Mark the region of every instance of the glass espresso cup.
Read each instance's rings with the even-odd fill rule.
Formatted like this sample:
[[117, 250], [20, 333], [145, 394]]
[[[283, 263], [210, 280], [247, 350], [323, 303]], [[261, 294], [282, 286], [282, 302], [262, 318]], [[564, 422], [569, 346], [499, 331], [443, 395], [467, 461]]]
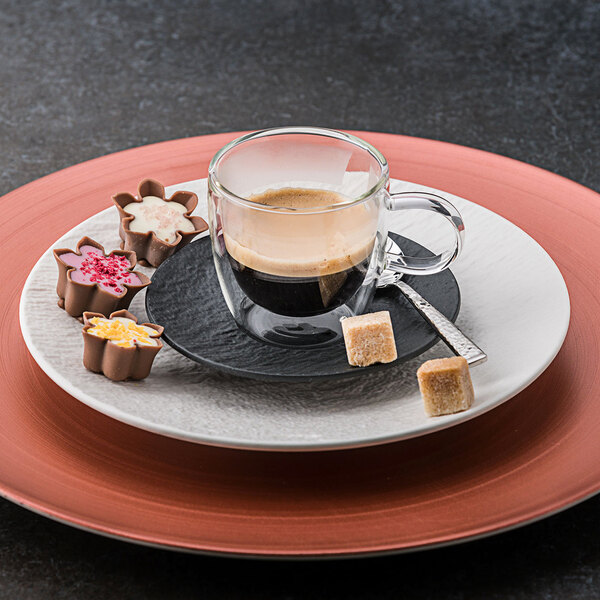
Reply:
[[378, 277], [386, 267], [387, 216], [391, 210], [423, 209], [439, 213], [451, 223], [455, 234], [451, 248], [430, 258], [404, 256], [393, 264], [396, 270], [412, 274], [432, 274], [444, 269], [460, 254], [464, 228], [462, 218], [454, 206], [443, 198], [422, 192], [389, 194], [389, 166], [383, 155], [367, 142], [346, 133], [322, 128], [287, 127], [260, 131], [240, 137], [219, 150], [209, 165], [208, 211], [213, 255], [220, 286], [227, 305], [237, 324], [249, 334], [263, 341], [283, 346], [312, 347], [333, 343], [342, 337], [340, 318], [365, 313], [375, 292]]

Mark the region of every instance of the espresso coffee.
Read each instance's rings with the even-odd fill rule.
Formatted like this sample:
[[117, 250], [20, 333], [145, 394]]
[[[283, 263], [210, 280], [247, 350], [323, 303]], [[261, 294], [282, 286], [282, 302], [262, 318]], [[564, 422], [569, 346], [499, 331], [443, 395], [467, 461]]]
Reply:
[[291, 277], [276, 275], [252, 269], [233, 259], [230, 254], [230, 262], [238, 284], [252, 301], [270, 311], [281, 315], [298, 317], [318, 315], [338, 307], [347, 302], [356, 292], [364, 280], [368, 265], [366, 260], [347, 269], [319, 277]]
[[250, 196], [253, 202], [264, 205], [266, 210], [251, 210], [236, 222], [231, 218], [224, 236], [230, 264], [237, 282], [246, 295], [254, 302], [270, 311], [281, 315], [297, 317], [318, 315], [332, 310], [346, 303], [360, 288], [367, 272], [374, 241], [376, 223], [363, 205], [336, 210], [337, 205], [348, 204], [349, 199], [333, 191], [303, 188], [281, 188]]

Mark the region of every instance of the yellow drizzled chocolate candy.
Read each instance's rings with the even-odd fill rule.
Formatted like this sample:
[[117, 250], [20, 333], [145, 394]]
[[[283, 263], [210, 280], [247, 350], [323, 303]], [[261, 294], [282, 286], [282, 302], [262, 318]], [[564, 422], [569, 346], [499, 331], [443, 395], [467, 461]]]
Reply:
[[124, 317], [117, 317], [112, 319], [108, 319], [101, 317], [93, 317], [89, 321], [93, 326], [87, 330], [89, 334], [97, 336], [110, 341], [121, 347], [132, 347], [136, 344], [155, 346], [159, 344], [155, 338], [160, 335], [156, 330], [146, 326], [137, 324], [131, 319]]

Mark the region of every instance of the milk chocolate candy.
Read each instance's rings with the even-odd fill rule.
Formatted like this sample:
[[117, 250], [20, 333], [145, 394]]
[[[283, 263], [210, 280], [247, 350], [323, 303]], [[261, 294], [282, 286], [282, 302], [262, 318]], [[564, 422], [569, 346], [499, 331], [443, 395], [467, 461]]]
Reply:
[[64, 309], [70, 315], [79, 319], [85, 310], [107, 314], [116, 310], [128, 308], [134, 296], [142, 289], [150, 284], [150, 279], [142, 273], [133, 270], [136, 264], [136, 254], [131, 251], [116, 250], [107, 255], [102, 245], [88, 237], [83, 237], [78, 243], [75, 251], [65, 248], [54, 249], [53, 253], [58, 266], [57, 293], [59, 297], [58, 306]]
[[83, 329], [84, 347], [83, 361], [84, 367], [91, 371], [103, 374], [110, 379], [116, 381], [143, 379], [149, 375], [154, 358], [162, 347], [162, 343], [159, 338], [163, 331], [163, 327], [149, 323], [137, 324], [137, 318], [125, 309], [111, 313], [108, 318], [99, 313], [87, 312], [83, 314], [84, 325]]
[[190, 242], [197, 235], [207, 230], [208, 224], [200, 217], [190, 215], [197, 206], [198, 199], [195, 193], [184, 191], [175, 192], [170, 198], [166, 198], [164, 186], [156, 180], [146, 178], [139, 184], [137, 197], [129, 193], [119, 193], [113, 196], [113, 201], [118, 210], [120, 218], [119, 234], [122, 240], [121, 247], [125, 250], [131, 250], [135, 252], [141, 264], [157, 267], [175, 252]]

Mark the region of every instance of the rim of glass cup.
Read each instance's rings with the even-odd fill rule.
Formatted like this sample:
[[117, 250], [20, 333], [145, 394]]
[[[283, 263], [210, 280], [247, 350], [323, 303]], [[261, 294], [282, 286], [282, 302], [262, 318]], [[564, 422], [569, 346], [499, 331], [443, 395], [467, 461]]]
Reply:
[[[332, 129], [316, 127], [305, 127], [291, 126], [265, 129], [246, 134], [235, 139], [224, 146], [214, 155], [209, 165], [208, 174], [209, 186], [215, 191], [232, 201], [254, 209], [269, 212], [281, 210], [288, 212], [298, 212], [304, 214], [328, 212], [347, 208], [365, 202], [385, 186], [389, 175], [389, 167], [387, 161], [380, 151], [367, 142], [351, 134]], [[381, 170], [381, 174], [377, 182], [366, 192], [348, 202], [305, 209], [300, 209], [281, 206], [265, 205], [237, 195], [226, 188], [217, 178], [215, 173], [221, 159], [232, 149], [243, 143], [260, 138], [287, 134], [313, 135], [338, 139], [352, 144], [368, 152], [379, 163]]]

